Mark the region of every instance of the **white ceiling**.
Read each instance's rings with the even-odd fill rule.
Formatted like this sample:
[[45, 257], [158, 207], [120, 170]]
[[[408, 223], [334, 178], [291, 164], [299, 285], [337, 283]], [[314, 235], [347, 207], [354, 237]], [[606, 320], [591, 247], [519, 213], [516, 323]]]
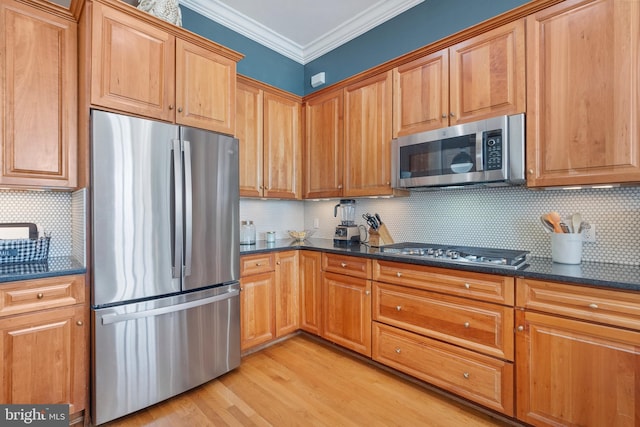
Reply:
[[304, 64], [326, 53], [420, 3], [425, 0], [236, 0], [179, 0], [180, 4], [291, 59]]

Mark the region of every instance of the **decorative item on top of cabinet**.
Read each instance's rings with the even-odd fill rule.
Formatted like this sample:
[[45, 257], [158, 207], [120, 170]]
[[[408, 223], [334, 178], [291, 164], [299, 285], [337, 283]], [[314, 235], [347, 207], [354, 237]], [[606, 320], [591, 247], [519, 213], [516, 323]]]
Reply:
[[640, 292], [615, 290], [527, 279], [517, 279], [516, 311], [517, 417], [524, 422], [537, 426], [579, 425], [584, 426], [640, 426]]
[[527, 183], [529, 187], [586, 185], [640, 182], [640, 2], [611, 0], [568, 0], [527, 17], [527, 172]]
[[91, 18], [91, 105], [228, 134], [235, 134], [235, 107], [236, 63], [242, 55], [137, 9], [124, 2], [111, 0], [95, 0], [90, 2]]
[[75, 188], [77, 184], [77, 91], [77, 24], [72, 16], [41, 2], [0, 0], [0, 59], [0, 116], [4, 124], [0, 127], [0, 185], [12, 187], [41, 188]]
[[237, 111], [236, 136], [240, 142], [240, 196], [245, 197], [257, 197], [287, 199], [299, 199], [301, 195], [301, 98], [243, 76], [238, 76], [237, 91]]
[[88, 398], [88, 350], [89, 346], [88, 317], [89, 310], [85, 300], [85, 276], [76, 275], [3, 283], [0, 289], [0, 354], [4, 356], [0, 376], [0, 402], [10, 404], [69, 404], [71, 419], [76, 418], [85, 409]]
[[299, 327], [298, 262], [298, 250], [262, 254], [245, 255], [241, 257], [241, 292], [240, 296], [241, 312], [241, 350], [245, 351], [296, 331]]
[[431, 130], [500, 115], [507, 115], [525, 112], [526, 107], [525, 52], [525, 37], [524, 20], [520, 19], [459, 43], [455, 45], [400, 66], [394, 69], [394, 137]]

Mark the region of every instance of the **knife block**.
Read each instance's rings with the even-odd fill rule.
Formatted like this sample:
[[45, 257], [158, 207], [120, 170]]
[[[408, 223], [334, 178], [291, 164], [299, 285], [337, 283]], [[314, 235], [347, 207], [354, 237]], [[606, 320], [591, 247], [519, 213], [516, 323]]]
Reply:
[[369, 236], [369, 245], [372, 247], [379, 247], [388, 244], [393, 244], [394, 242], [384, 224], [382, 224], [379, 230], [374, 230], [370, 228], [368, 229]]

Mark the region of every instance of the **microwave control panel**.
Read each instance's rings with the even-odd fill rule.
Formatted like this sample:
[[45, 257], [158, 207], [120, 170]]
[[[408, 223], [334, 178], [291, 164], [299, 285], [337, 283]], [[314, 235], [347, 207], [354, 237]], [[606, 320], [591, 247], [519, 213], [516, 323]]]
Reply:
[[483, 144], [485, 164], [484, 166], [485, 170], [500, 170], [503, 166], [503, 151], [502, 132], [498, 129], [493, 131], [487, 131], [483, 133]]

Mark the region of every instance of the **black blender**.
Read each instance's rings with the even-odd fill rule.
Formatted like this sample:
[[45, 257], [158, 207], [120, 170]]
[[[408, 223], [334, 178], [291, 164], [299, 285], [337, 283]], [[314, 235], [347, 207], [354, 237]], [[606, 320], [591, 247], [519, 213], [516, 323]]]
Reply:
[[335, 205], [334, 210], [334, 217], [337, 217], [337, 212], [340, 207], [341, 211], [341, 223], [336, 228], [334, 238], [334, 244], [360, 244], [360, 233], [359, 228], [355, 223], [355, 205], [356, 201], [353, 199], [341, 199], [339, 204]]

